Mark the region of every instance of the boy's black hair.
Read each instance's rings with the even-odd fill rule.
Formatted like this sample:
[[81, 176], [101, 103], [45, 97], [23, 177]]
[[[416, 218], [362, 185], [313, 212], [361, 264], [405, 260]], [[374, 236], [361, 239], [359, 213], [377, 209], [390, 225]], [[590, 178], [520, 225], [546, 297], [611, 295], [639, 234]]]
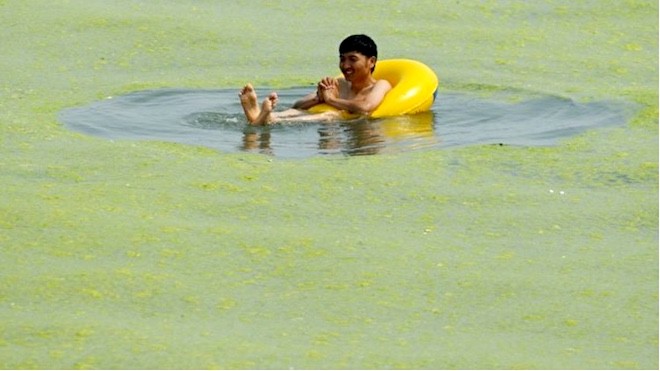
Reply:
[[376, 43], [368, 36], [363, 34], [355, 34], [357, 35], [352, 35], [346, 38], [340, 43], [339, 48], [339, 53], [342, 54], [350, 52], [358, 52], [366, 56], [367, 58], [374, 57], [377, 59], [378, 56]]

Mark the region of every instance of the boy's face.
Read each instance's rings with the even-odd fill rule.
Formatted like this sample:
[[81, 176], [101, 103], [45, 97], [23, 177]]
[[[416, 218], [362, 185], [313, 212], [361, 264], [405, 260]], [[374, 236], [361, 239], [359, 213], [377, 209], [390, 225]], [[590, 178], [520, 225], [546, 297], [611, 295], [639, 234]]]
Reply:
[[372, 57], [367, 58], [366, 56], [358, 52], [349, 52], [340, 54], [339, 61], [339, 68], [347, 81], [351, 81], [357, 78], [363, 78], [370, 75], [373, 67], [375, 66], [376, 58]]

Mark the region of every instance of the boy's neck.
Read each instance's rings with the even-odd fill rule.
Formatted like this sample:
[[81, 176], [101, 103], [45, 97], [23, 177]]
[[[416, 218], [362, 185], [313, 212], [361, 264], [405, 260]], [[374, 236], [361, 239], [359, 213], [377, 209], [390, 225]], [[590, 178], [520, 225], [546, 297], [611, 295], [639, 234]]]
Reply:
[[354, 93], [358, 93], [364, 89], [374, 84], [375, 80], [371, 74], [364, 79], [357, 81], [355, 81], [351, 82], [351, 89]]

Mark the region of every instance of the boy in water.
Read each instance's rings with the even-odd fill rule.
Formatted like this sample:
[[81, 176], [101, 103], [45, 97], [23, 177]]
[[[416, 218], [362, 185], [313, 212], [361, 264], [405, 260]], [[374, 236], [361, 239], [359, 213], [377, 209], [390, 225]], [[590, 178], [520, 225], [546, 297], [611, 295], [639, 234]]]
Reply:
[[340, 118], [342, 113], [330, 111], [316, 114], [312, 114], [305, 111], [318, 104], [325, 103], [341, 111], [346, 111], [350, 113], [367, 115], [375, 110], [380, 104], [388, 91], [392, 88], [390, 83], [386, 80], [377, 80], [372, 76], [377, 60], [377, 48], [375, 42], [367, 35], [352, 35], [343, 40], [339, 47], [339, 65], [343, 78], [324, 77], [317, 85], [317, 91], [310, 94], [295, 102], [292, 108], [279, 112], [273, 112], [278, 100], [277, 93], [273, 92], [263, 101], [260, 109], [257, 102], [257, 95], [252, 85], [248, 83], [239, 93], [240, 101], [249, 124], [258, 125], [268, 124], [287, 120], [304, 121], [325, 121]]

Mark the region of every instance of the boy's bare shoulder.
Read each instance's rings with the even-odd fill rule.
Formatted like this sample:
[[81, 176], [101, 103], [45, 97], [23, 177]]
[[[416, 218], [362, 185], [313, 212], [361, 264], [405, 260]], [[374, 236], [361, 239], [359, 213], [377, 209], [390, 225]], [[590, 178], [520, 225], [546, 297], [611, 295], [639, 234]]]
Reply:
[[387, 80], [385, 79], [381, 79], [376, 81], [376, 84], [378, 84], [384, 87], [387, 87], [391, 89], [392, 87], [391, 83]]

